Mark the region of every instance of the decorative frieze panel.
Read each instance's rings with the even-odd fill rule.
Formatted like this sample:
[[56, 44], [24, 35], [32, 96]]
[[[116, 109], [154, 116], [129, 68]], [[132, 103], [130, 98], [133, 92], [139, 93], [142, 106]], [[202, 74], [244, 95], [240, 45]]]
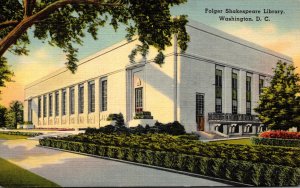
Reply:
[[49, 121], [49, 125], [53, 125], [53, 118], [50, 118]]
[[79, 124], [84, 124], [84, 116], [79, 116]]
[[95, 115], [89, 115], [88, 118], [88, 124], [95, 124]]
[[66, 124], [66, 117], [62, 117], [62, 124]]
[[57, 116], [54, 120], [54, 124], [57, 125], [59, 124], [59, 118]]
[[74, 117], [70, 117], [70, 124], [75, 124], [76, 122], [76, 118]]

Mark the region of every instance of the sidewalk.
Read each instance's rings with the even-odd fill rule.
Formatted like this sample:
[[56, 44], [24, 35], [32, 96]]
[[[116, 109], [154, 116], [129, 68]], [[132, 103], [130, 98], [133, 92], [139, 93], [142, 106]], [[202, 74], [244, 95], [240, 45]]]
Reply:
[[0, 140], [0, 157], [8, 160], [30, 171], [46, 178], [64, 187], [71, 187], [96, 186], [100, 187], [115, 186], [113, 187], [122, 186], [228, 186], [226, 184], [205, 179], [155, 169], [114, 161], [102, 159], [55, 150], [37, 147], [38, 141], [34, 140], [7, 140], [9, 141]]

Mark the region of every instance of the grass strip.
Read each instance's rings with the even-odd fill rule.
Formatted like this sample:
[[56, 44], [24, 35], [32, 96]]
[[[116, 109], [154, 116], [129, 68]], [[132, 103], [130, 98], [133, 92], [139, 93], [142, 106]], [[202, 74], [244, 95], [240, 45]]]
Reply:
[[5, 187], [60, 187], [60, 186], [42, 177], [22, 168], [8, 161], [1, 158], [0, 159], [0, 186]]
[[0, 133], [0, 140], [13, 140], [20, 139], [24, 139], [28, 138], [28, 136], [16, 135], [12, 135], [4, 134]]

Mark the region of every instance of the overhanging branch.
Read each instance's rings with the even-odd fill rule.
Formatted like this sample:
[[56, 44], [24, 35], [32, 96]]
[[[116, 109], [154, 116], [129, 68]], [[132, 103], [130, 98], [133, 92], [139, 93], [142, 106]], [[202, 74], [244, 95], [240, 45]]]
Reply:
[[[121, 5], [120, 0], [113, 0], [109, 1], [105, 0], [59, 0], [47, 6], [46, 7], [35, 14], [32, 15], [24, 18], [23, 20], [19, 22], [15, 21], [11, 21], [3, 22], [2, 24], [4, 28], [5, 24], [7, 28], [7, 26], [15, 25], [15, 27], [9, 32], [7, 36], [3, 38], [0, 42], [0, 57], [5, 53], [10, 46], [14, 44], [21, 35], [30, 27], [36, 22], [43, 19], [46, 16], [52, 13], [58, 9], [66, 5], [71, 4], [86, 4], [114, 6], [119, 6]], [[29, 1], [24, 0], [24, 3]]]
[[16, 20], [7, 20], [9, 21], [5, 21], [1, 23], [0, 24], [0, 30], [6, 28], [10, 26], [15, 26], [20, 22]]

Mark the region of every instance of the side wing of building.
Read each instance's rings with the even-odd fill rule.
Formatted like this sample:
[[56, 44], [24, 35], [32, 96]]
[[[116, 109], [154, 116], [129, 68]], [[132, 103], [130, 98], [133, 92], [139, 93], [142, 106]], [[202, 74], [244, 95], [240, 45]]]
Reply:
[[[187, 52], [180, 55], [180, 77], [179, 90], [180, 102], [178, 107], [180, 110], [180, 120], [186, 127], [189, 131], [203, 130], [210, 132], [214, 132], [217, 126], [223, 125], [230, 126], [233, 124], [245, 125], [258, 122], [253, 115], [256, 113], [252, 110], [256, 107], [262, 87], [266, 86], [272, 75], [272, 70], [276, 65], [279, 60], [288, 63], [292, 63], [292, 59], [286, 56], [238, 38], [218, 30], [196, 22], [191, 21], [187, 27], [188, 32], [191, 37]], [[247, 35], [243, 38], [247, 39]], [[241, 129], [235, 132], [243, 130]]]

